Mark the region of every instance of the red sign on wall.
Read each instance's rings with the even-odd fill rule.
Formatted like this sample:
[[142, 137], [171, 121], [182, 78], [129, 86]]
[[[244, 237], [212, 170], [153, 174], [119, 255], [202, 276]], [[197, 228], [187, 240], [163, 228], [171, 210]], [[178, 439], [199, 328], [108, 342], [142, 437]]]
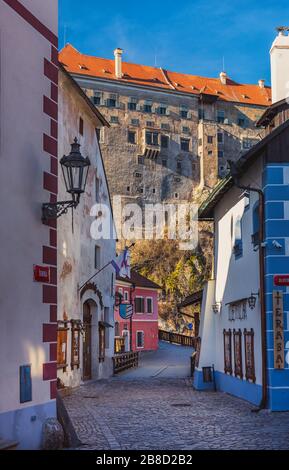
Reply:
[[33, 269], [34, 271], [34, 281], [36, 282], [49, 283], [50, 281], [50, 269], [51, 268], [42, 266], [36, 265], [35, 264]]
[[285, 274], [287, 275], [275, 275], [274, 278], [274, 285], [277, 286], [289, 286], [289, 274]]

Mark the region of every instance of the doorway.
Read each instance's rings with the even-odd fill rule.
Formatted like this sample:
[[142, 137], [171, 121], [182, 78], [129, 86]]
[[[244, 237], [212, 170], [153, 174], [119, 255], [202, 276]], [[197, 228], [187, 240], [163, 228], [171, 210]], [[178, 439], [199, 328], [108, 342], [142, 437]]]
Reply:
[[84, 381], [92, 379], [91, 348], [91, 325], [92, 327], [91, 320], [92, 318], [90, 305], [87, 301], [83, 306], [83, 324], [84, 328], [83, 341], [83, 379]]

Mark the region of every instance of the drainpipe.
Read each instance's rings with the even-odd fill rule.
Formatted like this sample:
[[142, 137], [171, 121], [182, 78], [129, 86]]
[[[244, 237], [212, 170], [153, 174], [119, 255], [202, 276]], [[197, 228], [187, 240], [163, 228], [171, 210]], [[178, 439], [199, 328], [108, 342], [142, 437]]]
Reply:
[[265, 288], [265, 216], [265, 200], [263, 191], [258, 188], [248, 187], [239, 183], [237, 170], [234, 163], [230, 161], [231, 175], [234, 181], [235, 186], [245, 191], [254, 192], [258, 194], [259, 198], [259, 219], [260, 223], [259, 230], [259, 240], [258, 244], [259, 250], [259, 266], [260, 288], [261, 321], [261, 336], [262, 358], [262, 398], [258, 409], [253, 411], [259, 411], [262, 409], [266, 408], [267, 402], [267, 350], [266, 327], [266, 311]]

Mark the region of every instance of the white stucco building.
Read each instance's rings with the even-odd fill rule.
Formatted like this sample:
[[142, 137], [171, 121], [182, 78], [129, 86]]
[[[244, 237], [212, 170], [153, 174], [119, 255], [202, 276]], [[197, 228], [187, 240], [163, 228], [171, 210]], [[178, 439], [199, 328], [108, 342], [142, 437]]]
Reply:
[[[91, 235], [91, 226], [94, 220], [109, 221], [112, 229], [112, 214], [109, 192], [98, 139], [100, 128], [109, 124], [93, 105], [78, 85], [64, 69], [60, 69], [59, 84], [59, 156], [68, 155], [75, 137], [79, 140], [81, 155], [89, 157], [91, 165], [89, 169], [85, 194], [81, 196], [80, 203], [75, 210], [59, 218], [58, 227], [58, 297], [58, 386], [75, 387], [85, 380], [104, 378], [112, 375], [112, 357], [114, 353], [114, 291], [115, 285], [114, 269], [110, 265], [83, 288], [81, 288], [91, 276], [113, 259], [117, 253], [112, 231], [107, 239], [93, 239]], [[58, 199], [62, 201], [68, 198], [62, 174], [59, 178], [59, 188]], [[98, 207], [92, 210], [96, 203]]]
[[[12, 441], [21, 449], [36, 449], [40, 447], [42, 427], [47, 418], [56, 417], [56, 359], [55, 355], [56, 335], [56, 299], [57, 283], [54, 276], [57, 262], [57, 254], [52, 240], [56, 235], [57, 225], [43, 225], [41, 218], [41, 205], [57, 194], [57, 176], [54, 171], [57, 160], [57, 132], [57, 121], [58, 39], [58, 0], [31, 0], [11, 1], [1, 0], [0, 5], [0, 187], [1, 212], [0, 249], [0, 315], [1, 319], [0, 338], [1, 371], [0, 378], [0, 439], [8, 444]], [[39, 276], [34, 277], [34, 264], [42, 268], [36, 270]], [[48, 112], [48, 105], [54, 109], [53, 117]], [[50, 280], [42, 276], [50, 270]]]
[[289, 210], [289, 165], [288, 161], [289, 145], [289, 105], [287, 101], [289, 72], [289, 28], [278, 28], [278, 34], [271, 49], [272, 88], [273, 104], [267, 109], [257, 125], [265, 127], [265, 137], [241, 157], [231, 169], [231, 175], [219, 184], [200, 208], [200, 218], [213, 220], [215, 228], [214, 272], [204, 291], [202, 306], [199, 344], [194, 381], [194, 385], [198, 390], [214, 388], [230, 393], [258, 405], [259, 409], [268, 408], [273, 411], [289, 411], [289, 289]]

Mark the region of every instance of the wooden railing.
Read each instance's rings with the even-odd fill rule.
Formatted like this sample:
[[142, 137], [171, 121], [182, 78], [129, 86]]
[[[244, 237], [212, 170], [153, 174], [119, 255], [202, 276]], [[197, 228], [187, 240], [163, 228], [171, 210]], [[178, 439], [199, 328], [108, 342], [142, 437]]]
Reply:
[[113, 357], [113, 370], [114, 374], [116, 374], [127, 369], [131, 368], [138, 367], [139, 361], [139, 352], [127, 352], [129, 353], [118, 354]]
[[182, 346], [186, 346], [195, 348], [196, 344], [196, 338], [176, 333], [164, 331], [165, 330], [159, 330], [159, 340], [165, 341], [182, 345]]
[[116, 354], [120, 354], [125, 352], [125, 338], [123, 337], [115, 337], [114, 349], [114, 353]]

